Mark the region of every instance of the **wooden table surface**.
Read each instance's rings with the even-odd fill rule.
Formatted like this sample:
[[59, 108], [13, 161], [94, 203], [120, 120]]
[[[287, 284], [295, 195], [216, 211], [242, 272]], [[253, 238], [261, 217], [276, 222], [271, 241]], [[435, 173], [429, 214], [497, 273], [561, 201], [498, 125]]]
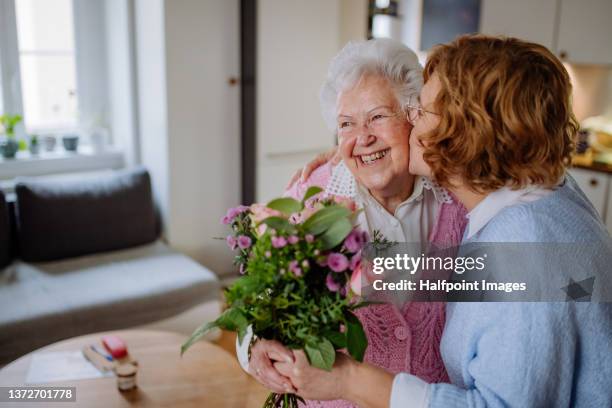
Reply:
[[138, 388], [127, 392], [118, 391], [115, 377], [78, 380], [43, 384], [47, 386], [75, 386], [77, 402], [58, 403], [0, 403], [0, 407], [15, 407], [20, 408], [50, 406], [55, 408], [66, 407], [102, 407], [106, 408], [119, 407], [231, 407], [260, 408], [269, 393], [241, 369], [235, 357], [220, 347], [202, 340], [194, 345], [180, 358], [180, 346], [187, 338], [183, 335], [169, 332], [136, 330], [126, 330], [88, 335], [62, 341], [40, 349], [22, 357], [0, 370], [0, 386], [33, 386], [24, 384], [32, 354], [41, 352], [79, 350], [85, 345], [99, 342], [100, 337], [105, 334], [116, 334], [126, 341], [131, 355], [139, 361], [139, 368], [137, 376]]

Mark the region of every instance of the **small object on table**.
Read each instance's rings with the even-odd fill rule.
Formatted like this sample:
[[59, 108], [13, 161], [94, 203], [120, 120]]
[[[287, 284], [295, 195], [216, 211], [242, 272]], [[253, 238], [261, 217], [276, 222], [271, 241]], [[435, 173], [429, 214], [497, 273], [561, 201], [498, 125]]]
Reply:
[[82, 350], [83, 355], [98, 369], [103, 372], [109, 371], [113, 369], [115, 365], [113, 358], [100, 352], [94, 345], [86, 345]]
[[117, 379], [117, 386], [120, 391], [127, 391], [135, 388], [137, 385], [136, 381], [137, 367], [136, 365], [129, 363], [121, 364], [115, 367], [115, 372]]
[[102, 336], [102, 343], [107, 351], [109, 352], [114, 359], [120, 359], [126, 357], [128, 353], [126, 343], [122, 339], [117, 336], [113, 335]]

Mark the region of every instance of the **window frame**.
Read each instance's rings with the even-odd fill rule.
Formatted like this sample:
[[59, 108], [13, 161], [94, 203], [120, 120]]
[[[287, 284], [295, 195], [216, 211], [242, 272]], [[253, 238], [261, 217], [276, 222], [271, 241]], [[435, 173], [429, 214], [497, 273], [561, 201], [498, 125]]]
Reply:
[[[43, 134], [48, 133], [58, 134], [85, 129], [94, 121], [100, 122], [109, 129], [109, 114], [108, 79], [107, 74], [105, 2], [72, 0], [74, 31], [78, 114], [77, 125], [73, 128], [41, 128], [33, 129], [37, 133]], [[15, 0], [0, 0], [0, 111], [24, 115], [21, 80]], [[25, 124], [21, 123], [16, 129], [16, 137], [23, 138], [26, 134]]]

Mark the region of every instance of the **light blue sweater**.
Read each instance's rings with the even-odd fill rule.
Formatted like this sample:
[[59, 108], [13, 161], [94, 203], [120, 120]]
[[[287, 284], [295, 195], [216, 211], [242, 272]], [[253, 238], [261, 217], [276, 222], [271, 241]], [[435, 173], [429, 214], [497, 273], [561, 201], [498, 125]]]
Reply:
[[[441, 344], [441, 352], [452, 384], [431, 384], [429, 397], [429, 407], [612, 407], [612, 303], [578, 303], [574, 302], [540, 303], [448, 303], [447, 308], [447, 321]], [[564, 185], [546, 197], [533, 202], [505, 208], [469, 241], [474, 242], [572, 242], [598, 245], [598, 260], [592, 264], [600, 266], [593, 271], [600, 283], [612, 284], [612, 241], [593, 208], [571, 177], [567, 177]]]

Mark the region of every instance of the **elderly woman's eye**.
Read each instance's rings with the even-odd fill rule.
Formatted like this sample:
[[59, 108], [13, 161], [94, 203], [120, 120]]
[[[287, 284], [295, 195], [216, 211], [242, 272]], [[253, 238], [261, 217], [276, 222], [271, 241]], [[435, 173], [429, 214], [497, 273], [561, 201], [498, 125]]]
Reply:
[[345, 128], [349, 126], [350, 126], [350, 122], [346, 121], [345, 122], [341, 122], [339, 125], [339, 127], [340, 129]]
[[371, 120], [377, 120], [382, 119], [388, 117], [385, 115], [381, 114], [377, 114], [373, 116]]

